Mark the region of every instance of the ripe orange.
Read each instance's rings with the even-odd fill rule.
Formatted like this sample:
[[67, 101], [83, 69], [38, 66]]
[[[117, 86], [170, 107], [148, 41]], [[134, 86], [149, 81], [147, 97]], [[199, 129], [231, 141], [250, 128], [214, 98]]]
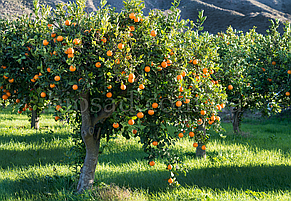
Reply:
[[150, 67], [148, 66], [146, 66], [144, 70], [146, 71], [144, 72], [150, 72]]
[[178, 81], [183, 79], [183, 76], [182, 75], [178, 75], [177, 78]]
[[20, 99], [16, 99], [16, 103], [20, 103]]
[[134, 81], [134, 79], [128, 78], [128, 82], [133, 83]]
[[184, 135], [183, 133], [179, 133], [178, 135], [181, 139]]
[[14, 79], [12, 78], [8, 80], [10, 82], [8, 83], [13, 83], [14, 81]]
[[150, 35], [154, 37], [157, 35], [156, 31], [155, 30], [151, 30]]
[[47, 72], [51, 72], [51, 69], [49, 68], [47, 68]]
[[228, 85], [228, 89], [231, 90], [233, 89], [233, 86], [232, 85]]
[[68, 54], [68, 58], [73, 58], [74, 56], [74, 54]]
[[198, 64], [198, 60], [196, 59], [194, 59], [193, 62], [194, 65], [197, 65]]
[[119, 124], [117, 123], [113, 123], [113, 127], [116, 128], [120, 127], [119, 126]]
[[55, 121], [57, 121], [61, 118], [57, 116], [56, 116], [55, 119]]
[[50, 28], [54, 25], [51, 24], [46, 25], [49, 27], [47, 28]]
[[177, 107], [181, 107], [182, 106], [182, 102], [181, 101], [177, 101], [176, 104]]
[[194, 142], [196, 143], [193, 143], [193, 147], [198, 147], [198, 143]]
[[57, 105], [56, 108], [57, 112], [58, 111], [62, 108], [60, 105]]
[[192, 132], [189, 132], [189, 136], [192, 137], [194, 137], [195, 133], [194, 135], [194, 132], [190, 131]]
[[70, 71], [72, 72], [76, 71], [76, 67], [74, 66], [70, 66]]
[[267, 70], [264, 68], [261, 69], [265, 72]]
[[223, 103], [219, 105], [222, 107], [220, 108], [224, 108], [225, 106], [225, 104]]
[[29, 110], [32, 111], [34, 109], [31, 107], [29, 107]]
[[41, 95], [42, 98], [45, 98], [46, 97], [46, 93], [44, 92], [42, 92]]
[[81, 39], [77, 39], [77, 38], [73, 40], [73, 44], [75, 45], [79, 45], [81, 41], [79, 40]]
[[20, 110], [18, 110], [18, 113], [21, 114], [23, 112]]
[[106, 41], [108, 40], [104, 37], [100, 40], [104, 43], [108, 42]]
[[120, 43], [118, 45], [118, 49], [123, 49], [124, 48], [124, 44]]
[[198, 119], [197, 122], [198, 125], [200, 125], [204, 122], [203, 121], [202, 119]]
[[58, 43], [59, 42], [63, 41], [63, 37], [62, 36], [58, 36], [57, 39]]
[[128, 27], [130, 28], [130, 31], [134, 31], [135, 29], [135, 27], [133, 26]]
[[124, 85], [122, 84], [120, 88], [122, 89], [120, 90], [126, 90], [126, 85]]
[[140, 18], [139, 17], [135, 17], [134, 20], [134, 22], [139, 22], [140, 20]]
[[140, 84], [139, 87], [142, 91], [145, 87], [143, 84]]
[[186, 76], [186, 72], [184, 71], [181, 73], [182, 77], [185, 77]]
[[8, 77], [4, 75], [3, 76], [4, 79], [8, 79]]
[[214, 72], [215, 71], [211, 70], [210, 69], [209, 74], [213, 74]]
[[210, 120], [212, 121], [216, 121], [214, 120], [216, 119], [214, 115], [212, 116], [211, 116]]
[[74, 49], [72, 48], [68, 48], [67, 50], [67, 54], [74, 54]]
[[46, 40], [43, 40], [43, 45], [46, 46], [50, 43]]
[[167, 67], [167, 62], [163, 61], [161, 64], [162, 67], [165, 68]]
[[112, 93], [110, 92], [109, 91], [106, 95], [107, 98], [111, 98], [112, 97]]
[[112, 87], [112, 85], [110, 85], [106, 88], [111, 89]]
[[6, 94], [9, 98], [11, 95], [12, 94], [8, 91], [7, 90]]
[[205, 74], [209, 71], [208, 70], [207, 68], [203, 68], [203, 74]]
[[94, 65], [98, 68], [102, 67], [101, 66], [101, 63], [99, 62], [98, 62]]
[[115, 61], [116, 64], [120, 64], [120, 59], [117, 58]]
[[220, 117], [218, 116], [215, 117], [217, 121], [220, 121]]
[[135, 18], [135, 14], [134, 13], [130, 13], [129, 16], [130, 19], [134, 19]]
[[182, 101], [186, 104], [190, 103], [190, 99], [185, 99], [185, 101]]
[[154, 161], [150, 161], [149, 164], [150, 166], [154, 166], [155, 164], [155, 162]]
[[8, 98], [8, 97], [5, 93], [3, 96], [2, 94], [2, 99], [5, 100], [9, 99]]
[[158, 103], [153, 103], [152, 106], [153, 108], [157, 108], [158, 107]]
[[55, 86], [55, 84], [50, 84], [50, 88], [54, 88]]
[[168, 170], [171, 170], [172, 169], [172, 165], [170, 163], [167, 167]]
[[35, 79], [31, 79], [31, 82], [36, 82], [36, 80]]
[[201, 110], [201, 115], [206, 115], [206, 111], [205, 110]]
[[179, 87], [179, 91], [182, 92], [183, 92], [183, 87]]
[[107, 52], [107, 56], [111, 56], [110, 57], [113, 55], [112, 51], [108, 50]]
[[133, 129], [132, 132], [133, 134], [137, 134], [137, 130], [135, 129]]
[[72, 86], [73, 90], [77, 90], [78, 89], [78, 85], [74, 85]]
[[201, 149], [204, 150], [206, 150], [206, 146], [204, 145], [202, 145]]
[[65, 23], [66, 26], [70, 26], [71, 25], [71, 21], [70, 20], [66, 20]]
[[272, 61], [272, 65], [276, 65], [276, 62], [274, 61]]
[[129, 125], [133, 125], [135, 123], [133, 119], [130, 119], [128, 122]]
[[155, 114], [154, 113], [154, 110], [148, 110], [148, 114], [151, 115]]
[[168, 183], [173, 183], [173, 179], [171, 178], [169, 178], [168, 181]]
[[290, 74], [291, 74], [291, 70], [288, 70], [287, 73]]
[[139, 117], [140, 119], [144, 117], [144, 116], [143, 112], [138, 112], [137, 115], [138, 119]]
[[60, 76], [55, 76], [54, 79], [56, 81], [60, 81], [61, 77], [60, 79]]
[[152, 143], [155, 147], [156, 145], [157, 147], [158, 143], [157, 141], [153, 141]]
[[130, 73], [128, 77], [130, 79], [135, 79], [135, 75], [132, 73]]
[[290, 92], [286, 92], [286, 96], [290, 96]]

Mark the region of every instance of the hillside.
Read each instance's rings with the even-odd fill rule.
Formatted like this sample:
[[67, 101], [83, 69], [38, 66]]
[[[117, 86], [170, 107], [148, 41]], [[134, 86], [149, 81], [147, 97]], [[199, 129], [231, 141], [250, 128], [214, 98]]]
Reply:
[[[225, 31], [228, 26], [231, 25], [238, 30], [246, 31], [255, 26], [257, 27], [257, 31], [263, 34], [270, 24], [268, 20], [278, 18], [283, 22], [287, 21], [291, 22], [291, 0], [181, 0], [180, 6], [181, 14], [184, 19], [188, 19], [195, 20], [199, 11], [204, 10], [207, 17], [204, 30], [212, 33], [216, 33], [220, 31]], [[0, 0], [0, 16], [6, 13], [9, 15], [16, 13], [20, 14], [24, 12], [28, 13], [32, 11], [32, 4], [33, 0]], [[145, 0], [146, 9], [145, 10], [146, 14], [151, 9], [157, 8], [165, 10], [169, 9], [171, 5], [172, 0]], [[100, 0], [87, 0], [87, 6], [89, 11], [93, 11], [97, 9], [100, 2]], [[108, 3], [119, 10], [122, 8], [123, 0], [108, 0]], [[58, 3], [67, 2], [70, 0], [40, 0], [40, 2], [52, 6]]]

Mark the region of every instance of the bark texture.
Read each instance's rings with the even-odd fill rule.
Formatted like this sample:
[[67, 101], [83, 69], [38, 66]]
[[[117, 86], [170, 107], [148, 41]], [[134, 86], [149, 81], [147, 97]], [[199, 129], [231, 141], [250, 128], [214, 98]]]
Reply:
[[97, 117], [90, 114], [90, 98], [89, 93], [81, 93], [80, 107], [81, 111], [82, 119], [81, 133], [83, 141], [86, 146], [86, 156], [82, 167], [77, 189], [78, 192], [81, 193], [85, 190], [91, 188], [94, 182], [95, 172], [98, 159], [100, 143], [100, 135], [101, 127], [94, 126], [99, 122], [103, 121], [110, 116], [115, 109], [114, 104], [110, 110], [103, 110], [98, 113]]
[[231, 108], [232, 116], [232, 118], [233, 130], [235, 134], [239, 134], [240, 132], [240, 122], [242, 113], [242, 109], [240, 107], [238, 108]]
[[39, 128], [39, 117], [38, 110], [32, 110], [31, 121], [31, 128], [34, 129], [38, 130]]

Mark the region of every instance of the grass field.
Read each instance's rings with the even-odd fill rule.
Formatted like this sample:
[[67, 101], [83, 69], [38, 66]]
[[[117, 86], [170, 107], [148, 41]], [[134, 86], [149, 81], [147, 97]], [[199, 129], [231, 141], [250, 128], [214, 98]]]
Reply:
[[83, 195], [79, 195], [74, 192], [78, 179], [69, 167], [67, 154], [72, 145], [69, 126], [54, 122], [52, 114], [44, 114], [41, 119], [41, 130], [37, 132], [29, 129], [29, 122], [26, 115], [17, 115], [9, 110], [0, 110], [0, 200], [285, 200], [291, 200], [291, 117], [286, 115], [274, 118], [261, 120], [248, 119], [243, 122], [242, 128], [244, 132], [242, 136], [236, 136], [232, 134], [232, 126], [228, 123], [223, 123], [227, 136], [224, 140], [217, 135], [213, 135], [207, 146], [207, 160], [196, 159], [192, 142], [188, 139], [183, 139], [175, 146], [174, 151], [182, 157], [186, 165], [188, 172], [186, 176], [182, 173], [178, 177], [181, 187], [173, 189], [168, 187], [167, 182], [169, 174], [161, 160], [157, 160], [154, 167], [147, 166], [147, 161], [143, 160], [145, 155], [137, 139], [126, 140], [121, 137], [111, 140], [108, 147], [100, 156], [96, 171], [96, 184], [93, 190]]

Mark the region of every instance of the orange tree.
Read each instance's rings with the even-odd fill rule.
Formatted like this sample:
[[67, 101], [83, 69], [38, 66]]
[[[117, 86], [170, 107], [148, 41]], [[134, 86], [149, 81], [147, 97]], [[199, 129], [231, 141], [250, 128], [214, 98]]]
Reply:
[[[48, 102], [46, 99], [46, 95], [38, 84], [36, 84], [36, 80], [42, 75], [40, 71], [41, 62], [40, 57], [33, 52], [37, 51], [34, 46], [34, 42], [40, 35], [43, 28], [42, 23], [39, 18], [32, 19], [31, 15], [25, 15], [16, 17], [12, 20], [2, 21], [1, 32], [1, 38], [0, 67], [0, 84], [2, 91], [2, 99], [7, 100], [11, 103], [14, 103], [19, 108], [18, 113], [21, 113], [27, 110], [32, 111], [29, 115], [31, 115], [31, 127], [38, 129], [39, 127], [39, 115]], [[36, 15], [38, 11], [36, 6]], [[44, 12], [42, 16], [45, 16]]]
[[[155, 158], [159, 156], [163, 158], [171, 175], [168, 181], [171, 185], [177, 184], [174, 165], [180, 162], [177, 157], [169, 151], [169, 146], [186, 133], [191, 137], [195, 137], [193, 147], [201, 143], [201, 150], [205, 150], [204, 144], [209, 136], [206, 132], [210, 127], [219, 132], [219, 118], [216, 114], [224, 100], [225, 95], [220, 85], [215, 85], [211, 77], [215, 71], [219, 71], [219, 66], [215, 64], [217, 57], [216, 49], [212, 46], [207, 46], [208, 35], [199, 36], [197, 32], [192, 31], [195, 24], [180, 19], [177, 0], [167, 16], [159, 10], [151, 11], [147, 17], [143, 15], [142, 9], [145, 5], [140, 1], [124, 1], [124, 9], [118, 14], [105, 5], [106, 1], [101, 1], [100, 8], [94, 13], [85, 13], [85, 0], [80, 0], [75, 3], [60, 4], [49, 12], [40, 12], [44, 19], [41, 23], [46, 23], [45, 28], [39, 30], [39, 35], [33, 40], [35, 47], [34, 57], [39, 57], [44, 62], [32, 67], [39, 70], [42, 75], [35, 82], [56, 106], [56, 121], [68, 115], [80, 122], [79, 127], [81, 136], [86, 148], [86, 154], [77, 189], [79, 193], [93, 185], [100, 144], [100, 139], [104, 137], [109, 138], [112, 133], [120, 132], [125, 137], [135, 136], [139, 137], [144, 149], [148, 154], [149, 166], [155, 165]], [[196, 24], [198, 28], [202, 25]]]

